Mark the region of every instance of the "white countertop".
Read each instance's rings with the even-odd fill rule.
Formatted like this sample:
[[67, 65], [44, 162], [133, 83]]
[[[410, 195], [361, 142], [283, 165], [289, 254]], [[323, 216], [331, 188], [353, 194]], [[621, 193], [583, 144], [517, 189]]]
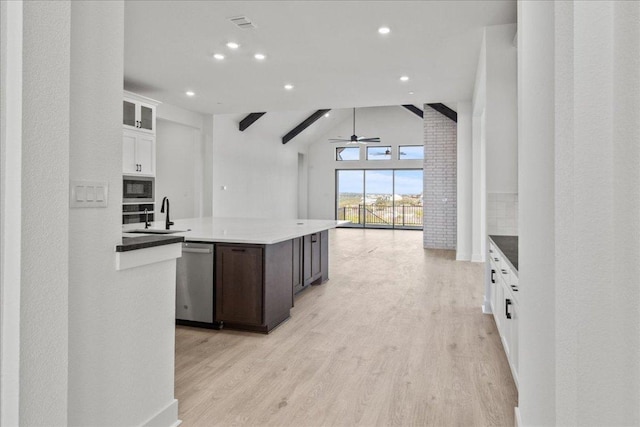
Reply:
[[[171, 227], [172, 230], [184, 230], [186, 231], [170, 234], [176, 236], [184, 236], [187, 241], [258, 244], [273, 244], [306, 235], [330, 229], [348, 222], [332, 220], [272, 219], [228, 218], [204, 217], [206, 218], [177, 219]], [[142, 235], [125, 232], [128, 230], [145, 228], [143, 224], [129, 224], [123, 226], [123, 235], [129, 237]], [[164, 220], [153, 222], [150, 228], [161, 230], [165, 228]]]

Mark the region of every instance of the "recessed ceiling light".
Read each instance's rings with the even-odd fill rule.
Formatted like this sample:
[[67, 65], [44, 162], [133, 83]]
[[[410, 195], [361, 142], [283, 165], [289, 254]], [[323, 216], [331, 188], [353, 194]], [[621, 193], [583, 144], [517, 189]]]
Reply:
[[294, 87], [293, 85], [289, 84], [285, 84], [284, 87], [284, 89], [288, 90], [292, 90]]
[[386, 34], [390, 33], [390, 28], [388, 27], [383, 27], [385, 26], [378, 28], [378, 32], [381, 34]]
[[407, 76], [401, 76], [400, 79], [401, 81], [405, 82], [409, 80], [409, 77]]
[[326, 113], [325, 112], [324, 117], [329, 117], [330, 115], [330, 113]]
[[415, 92], [411, 91], [407, 93], [410, 95], [413, 95], [414, 93]]
[[192, 91], [187, 91], [186, 94], [187, 96], [192, 97], [196, 94]]
[[238, 43], [232, 42], [230, 42], [226, 44], [227, 47], [231, 49], [238, 49], [240, 45]]
[[217, 53], [212, 56], [217, 60], [221, 60], [225, 59], [225, 56], [222, 54]]
[[256, 53], [254, 56], [255, 59], [259, 60], [263, 60], [267, 57], [263, 54], [261, 53]]

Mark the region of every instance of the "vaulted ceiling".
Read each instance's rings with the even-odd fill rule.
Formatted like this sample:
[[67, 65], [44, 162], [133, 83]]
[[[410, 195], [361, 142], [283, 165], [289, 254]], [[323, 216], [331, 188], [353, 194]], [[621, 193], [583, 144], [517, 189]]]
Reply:
[[[314, 111], [318, 109], [448, 102], [471, 99], [483, 27], [516, 22], [516, 4], [514, 0], [489, 1], [149, 1], [127, 0], [125, 4], [125, 88], [179, 107], [204, 113], [245, 113], [269, 111]], [[228, 19], [242, 15], [250, 19], [256, 28], [242, 30]], [[380, 26], [390, 27], [391, 33], [384, 35], [377, 33]], [[237, 50], [230, 50], [226, 45], [231, 40], [241, 45]], [[259, 51], [267, 58], [259, 62], [253, 57]], [[214, 52], [226, 55], [224, 60], [213, 59]], [[284, 84], [293, 84], [293, 90], [284, 90]], [[399, 81], [402, 75], [409, 76], [409, 81]], [[187, 90], [196, 93], [191, 97], [186, 95]]]

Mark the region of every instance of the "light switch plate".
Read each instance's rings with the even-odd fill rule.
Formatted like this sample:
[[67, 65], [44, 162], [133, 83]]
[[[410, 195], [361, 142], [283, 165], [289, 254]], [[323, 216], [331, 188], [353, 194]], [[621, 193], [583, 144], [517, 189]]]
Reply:
[[70, 181], [70, 208], [92, 208], [107, 207], [108, 193], [108, 182], [88, 181]]

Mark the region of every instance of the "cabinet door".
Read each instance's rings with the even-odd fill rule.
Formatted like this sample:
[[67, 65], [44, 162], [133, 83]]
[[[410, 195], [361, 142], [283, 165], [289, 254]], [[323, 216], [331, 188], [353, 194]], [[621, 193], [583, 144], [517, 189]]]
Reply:
[[123, 100], [123, 125], [128, 126], [135, 128], [136, 127], [136, 104], [131, 101]]
[[263, 256], [261, 248], [246, 246], [216, 245], [216, 320], [234, 323], [239, 323], [251, 325], [261, 325], [263, 315]]
[[310, 283], [312, 278], [312, 261], [311, 263], [312, 255], [312, 249], [311, 236], [307, 235], [303, 237], [303, 249], [303, 284], [306, 285]]
[[311, 235], [311, 273], [314, 278], [321, 275], [321, 233], [315, 233]]
[[136, 134], [125, 131], [123, 137], [123, 173], [128, 174], [134, 174], [138, 173], [137, 169], [136, 154]]
[[517, 302], [514, 301], [510, 308], [511, 318], [509, 321], [511, 322], [510, 333], [510, 343], [509, 341], [510, 352], [509, 350], [510, 356], [509, 357], [512, 369], [517, 377], [519, 367], [518, 359], [519, 357], [518, 345], [519, 347], [518, 325], [519, 321], [518, 317], [519, 313], [519, 308]]
[[304, 288], [303, 280], [303, 259], [302, 255], [303, 253], [303, 249], [302, 238], [294, 238], [293, 241], [293, 291], [294, 293], [298, 292]]
[[154, 113], [155, 115], [155, 108], [152, 106], [143, 104], [139, 104], [139, 128], [145, 130], [152, 131], [154, 130], [155, 120]]
[[155, 173], [155, 155], [154, 151], [155, 147], [155, 141], [152, 135], [138, 134], [136, 142], [136, 161], [139, 165], [139, 173], [147, 175]]

